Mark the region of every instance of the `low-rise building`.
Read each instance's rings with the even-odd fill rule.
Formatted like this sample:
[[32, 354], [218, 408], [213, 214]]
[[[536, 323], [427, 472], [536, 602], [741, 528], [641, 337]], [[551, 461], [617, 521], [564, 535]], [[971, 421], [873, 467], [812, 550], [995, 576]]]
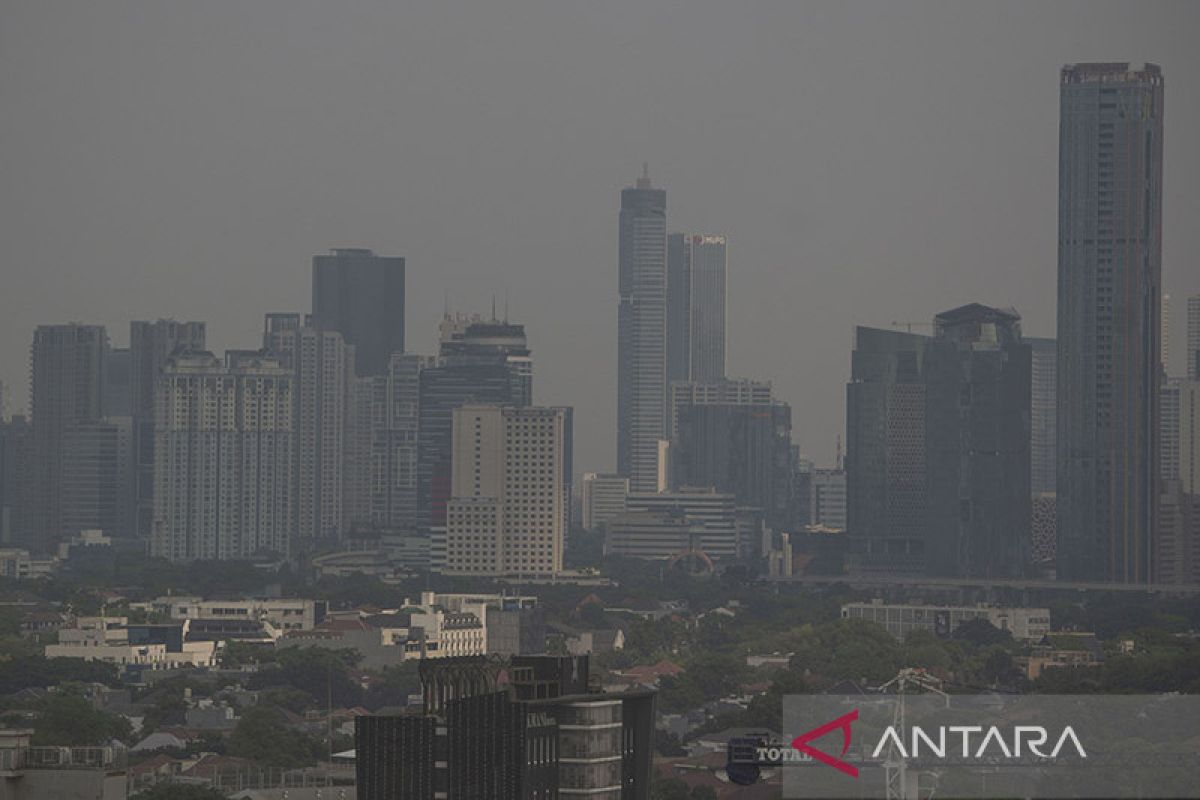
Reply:
[[325, 618], [327, 605], [324, 601], [301, 598], [248, 598], [237, 600], [202, 599], [197, 597], [161, 597], [151, 602], [135, 606], [166, 614], [172, 619], [179, 620], [192, 619], [265, 620], [280, 631], [311, 630]]
[[48, 658], [58, 657], [79, 658], [124, 666], [128, 665], [164, 669], [180, 667], [208, 667], [216, 664], [216, 641], [192, 641], [188, 639], [189, 620], [177, 625], [130, 625], [126, 617], [80, 617], [73, 628], [59, 629], [57, 643], [45, 646], [44, 655]]
[[978, 619], [986, 620], [1000, 630], [1008, 631], [1016, 640], [1039, 641], [1050, 632], [1050, 611], [1045, 608], [1030, 608], [987, 606], [957, 606], [910, 604], [886, 604], [878, 599], [868, 603], [852, 603], [841, 606], [841, 619], [861, 619], [881, 625], [895, 638], [902, 640], [915, 630], [927, 630], [941, 637], [950, 637], [964, 623]]

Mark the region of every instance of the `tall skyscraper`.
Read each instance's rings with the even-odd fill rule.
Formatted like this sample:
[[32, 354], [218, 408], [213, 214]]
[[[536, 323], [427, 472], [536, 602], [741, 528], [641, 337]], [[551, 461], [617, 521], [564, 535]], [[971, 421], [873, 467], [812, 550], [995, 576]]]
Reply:
[[293, 526], [293, 371], [261, 353], [230, 351], [224, 364], [208, 352], [179, 353], [168, 358], [160, 377], [156, 400], [155, 518], [150, 552], [174, 561], [244, 559], [260, 555], [286, 555], [291, 551]]
[[1031, 347], [1032, 362], [1031, 379], [1031, 486], [1034, 493], [1054, 492], [1056, 483], [1057, 434], [1056, 430], [1057, 408], [1056, 400], [1057, 378], [1057, 344], [1054, 338], [1025, 337], [1024, 341]]
[[924, 362], [926, 423], [926, 573], [946, 577], [1010, 578], [1023, 576], [1029, 561], [1031, 505], [1030, 470], [1031, 351], [1021, 338], [1020, 317], [1013, 311], [971, 304], [936, 315], [934, 336], [929, 342]]
[[667, 382], [686, 381], [710, 383], [725, 379], [726, 328], [727, 244], [724, 235], [675, 233], [668, 236], [667, 259]]
[[1187, 299], [1187, 376], [1194, 380], [1200, 380], [1200, 295], [1193, 295]]
[[791, 410], [787, 404], [773, 398], [770, 384], [745, 380], [711, 383], [676, 383], [672, 385], [672, 483], [674, 487], [710, 488], [734, 495], [739, 506], [761, 509], [769, 525], [783, 529], [792, 521]]
[[658, 487], [659, 442], [666, 435], [667, 343], [666, 190], [652, 187], [646, 168], [634, 187], [622, 189], [619, 225], [618, 387], [617, 410], [617, 472], [630, 478], [630, 487], [633, 492], [655, 491]]
[[295, 485], [293, 495], [298, 539], [295, 543], [301, 552], [310, 552], [322, 542], [335, 542], [348, 531], [349, 517], [346, 499], [351, 410], [350, 406], [354, 377], [354, 348], [346, 345], [341, 334], [336, 331], [319, 329], [303, 322], [299, 313], [267, 314], [265, 321], [264, 349], [279, 359], [280, 365], [293, 371]]
[[1160, 317], [1160, 355], [1163, 372], [1169, 374], [1171, 370], [1170, 362], [1171, 346], [1170, 348], [1172, 315], [1171, 310], [1171, 297], [1170, 293], [1164, 293], [1161, 300]]
[[8, 547], [21, 543], [18, 539], [25, 529], [25, 510], [29, 507], [30, 483], [30, 465], [32, 460], [30, 427], [24, 415], [14, 415], [9, 419], [0, 420], [0, 545]]
[[1058, 575], [1065, 580], [1151, 581], [1159, 485], [1159, 397], [1161, 381], [1161, 217], [1163, 148], [1163, 75], [1153, 64], [1099, 63], [1068, 65], [1061, 72], [1058, 303], [1058, 414], [1057, 547]]
[[356, 348], [356, 367], [359, 375], [387, 375], [391, 353], [404, 352], [405, 330], [405, 258], [378, 256], [368, 249], [341, 248], [313, 258], [312, 321], [316, 328], [341, 332], [346, 343]]
[[154, 462], [155, 392], [164, 366], [168, 358], [177, 352], [204, 351], [206, 347], [206, 327], [204, 322], [178, 322], [167, 318], [154, 321], [133, 321], [130, 325], [130, 376], [131, 412], [133, 419], [134, 474], [133, 483], [133, 522], [136, 535], [146, 542], [151, 536], [154, 514]]
[[1161, 480], [1165, 483], [1178, 482], [1179, 490], [1187, 494], [1200, 495], [1200, 381], [1180, 378], [1168, 378], [1163, 385], [1161, 398], [1161, 435], [1160, 450]]
[[103, 368], [109, 344], [105, 328], [95, 325], [66, 324], [38, 326], [34, 335], [31, 354], [32, 372], [31, 391], [33, 475], [32, 506], [28, 520], [31, 547], [44, 551], [64, 534], [62, 512], [63, 505], [62, 476], [65, 433], [76, 424], [102, 419]]
[[926, 520], [925, 381], [923, 370], [927, 336], [897, 331], [857, 327], [846, 401], [847, 429], [845, 467], [847, 475], [847, 529], [854, 562], [860, 570], [917, 571], [924, 569]]
[[445, 572], [452, 574], [522, 575], [551, 575], [562, 571], [567, 495], [564, 477], [570, 435], [569, 416], [563, 408], [503, 407], [488, 405], [463, 405], [453, 411], [453, 448], [451, 494], [447, 511]]

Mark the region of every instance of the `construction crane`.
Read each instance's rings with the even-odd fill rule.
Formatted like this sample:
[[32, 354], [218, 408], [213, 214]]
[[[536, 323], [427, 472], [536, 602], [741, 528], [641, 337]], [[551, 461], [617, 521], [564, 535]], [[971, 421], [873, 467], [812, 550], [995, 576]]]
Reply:
[[[893, 692], [898, 696], [893, 713], [893, 728], [903, 736], [906, 729], [906, 695], [911, 692], [931, 693], [943, 697], [948, 708], [950, 702], [949, 695], [941, 688], [942, 682], [922, 668], [904, 668], [892, 679], [879, 686], [876, 691], [882, 694]], [[914, 773], [909, 779], [906, 756], [898, 750], [894, 740], [889, 745], [884, 763], [887, 800], [920, 800], [920, 773]], [[925, 798], [931, 797], [933, 792], [931, 788]]]

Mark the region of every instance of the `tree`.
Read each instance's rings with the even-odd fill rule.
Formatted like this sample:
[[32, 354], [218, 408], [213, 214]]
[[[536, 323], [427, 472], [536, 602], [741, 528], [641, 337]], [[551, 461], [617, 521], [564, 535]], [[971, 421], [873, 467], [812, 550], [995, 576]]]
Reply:
[[953, 639], [965, 641], [977, 647], [983, 647], [991, 645], [1004, 645], [1012, 643], [1013, 638], [1010, 632], [999, 629], [986, 619], [976, 618], [963, 623], [953, 632]]
[[288, 727], [277, 709], [260, 705], [246, 709], [229, 739], [228, 754], [275, 767], [294, 768], [315, 764], [319, 748], [315, 742], [303, 734]]
[[40, 715], [34, 727], [33, 744], [37, 746], [103, 746], [115, 739], [127, 740], [131, 734], [131, 725], [127, 719], [98, 710], [83, 695], [71, 690], [66, 690], [51, 695], [43, 702]]

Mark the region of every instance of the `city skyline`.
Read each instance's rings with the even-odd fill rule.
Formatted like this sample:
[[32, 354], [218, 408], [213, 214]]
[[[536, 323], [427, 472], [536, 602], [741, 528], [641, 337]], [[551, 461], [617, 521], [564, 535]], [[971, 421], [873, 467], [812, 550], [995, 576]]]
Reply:
[[[43, 35], [51, 9], [14, 11], [5, 48], [20, 68], [0, 80], [17, 113], [3, 143], [23, 157], [12, 168], [14, 206], [6, 206], [7, 278], [22, 276], [30, 296], [0, 322], [0, 379], [10, 386], [9, 409], [29, 410], [25, 380], [29, 333], [37, 323], [72, 320], [103, 324], [120, 347], [128, 319], [195, 319], [207, 321], [214, 351], [253, 345], [265, 311], [307, 308], [310, 259], [332, 247], [361, 246], [407, 258], [409, 350], [432, 353], [441, 309], [483, 310], [494, 293], [525, 323], [540, 364], [539, 402], [576, 406], [578, 468], [605, 471], [615, 467], [612, 316], [615, 195], [646, 159], [669, 195], [668, 216], [684, 230], [721, 230], [737, 248], [729, 293], [730, 376], [772, 379], [777, 394], [796, 409], [794, 438], [817, 463], [832, 464], [852, 325], [931, 319], [934, 311], [972, 301], [1017, 308], [1029, 335], [1053, 336], [1057, 69], [1072, 61], [1146, 59], [1181, 77], [1199, 71], [1186, 33], [1197, 12], [1185, 7], [1063, 6], [1045, 9], [1037, 32], [1026, 28], [1020, 6], [963, 11], [946, 4], [919, 24], [902, 10], [770, 10], [746, 20], [711, 8], [690, 23], [664, 13], [548, 17], [536, 43], [493, 11], [451, 22], [421, 11], [415, 21], [463, 33], [464, 47], [485, 29], [547, 57], [571, 51], [580, 64], [539, 85], [550, 99], [565, 102], [563, 115], [531, 111], [532, 97], [500, 91], [495, 79], [534, 78], [525, 63], [484, 48], [460, 68], [445, 60], [467, 53], [455, 42], [444, 56], [431, 53], [390, 14], [356, 16], [357, 30], [387, 29], [403, 47], [376, 48], [374, 35], [329, 29], [318, 12], [296, 15], [297, 37], [321, 30], [303, 57], [289, 48], [270, 58], [219, 28], [210, 30], [213, 46], [197, 50], [179, 29], [154, 15], [139, 21], [188, 62], [209, 66], [218, 51], [264, 82], [255, 89], [220, 88], [194, 102], [173, 88], [194, 86], [173, 61], [134, 80], [123, 52], [144, 57], [145, 40], [126, 40], [122, 14], [86, 10], [82, 19], [120, 44], [110, 49], [79, 43], [90, 72], [115, 88], [119, 103], [98, 108], [52, 69], [36, 94], [16, 76], [61, 55], [62, 44]], [[1187, 190], [1198, 167], [1183, 145], [1200, 125], [1198, 103], [1181, 91], [1166, 121], [1167, 171], [1164, 202], [1164, 288], [1175, 297], [1174, 371], [1181, 372], [1183, 299], [1197, 292], [1189, 219], [1200, 213]], [[429, 105], [433, 76], [383, 84], [398, 60], [422, 53], [477, 101], [493, 125], [486, 140], [471, 132], [470, 111], [457, 103]], [[291, 74], [314, 81], [312, 91], [344, 90], [373, 109], [358, 117], [340, 100], [324, 114], [291, 123], [295, 91]], [[75, 113], [95, 115], [94, 142], [114, 157], [84, 164], [85, 154], [61, 151]], [[122, 108], [145, 99], [166, 128], [159, 144], [149, 141]], [[755, 39], [762, 57], [734, 65], [703, 46], [717, 31], [731, 49]], [[269, 38], [274, 15], [249, 9], [236, 12], [246, 30]], [[43, 120], [51, 136], [35, 136], [22, 112], [45, 102], [59, 109]], [[571, 144], [555, 144], [503, 110], [513, 104]], [[647, 122], [624, 130], [603, 115], [622, 104]], [[702, 101], [715, 84], [729, 98], [728, 114], [714, 114]], [[366, 61], [365, 86], [351, 93], [350, 52]], [[208, 121], [235, 111], [246, 123], [234, 137]], [[919, 80], [878, 79], [877, 65], [887, 62]], [[578, 300], [546, 303], [549, 286], [562, 287]], [[890, 119], [886, 136], [863, 119], [878, 112]], [[174, 160], [209, 167], [206, 174], [165, 168]], [[627, 62], [607, 63], [611, 45], [625, 48]], [[184, 19], [202, 25], [207, 12], [189, 8]], [[658, 74], [643, 87], [628, 82], [630, 75]], [[53, 233], [35, 218], [53, 208]], [[464, 151], [467, 171], [446, 160]], [[392, 116], [402, 102], [421, 113]], [[801, 30], [804, 47], [795, 47], [788, 31]], [[60, 201], [68, 177], [76, 198]], [[957, 45], [939, 35], [953, 25]], [[651, 52], [658, 41], [673, 63]]]

